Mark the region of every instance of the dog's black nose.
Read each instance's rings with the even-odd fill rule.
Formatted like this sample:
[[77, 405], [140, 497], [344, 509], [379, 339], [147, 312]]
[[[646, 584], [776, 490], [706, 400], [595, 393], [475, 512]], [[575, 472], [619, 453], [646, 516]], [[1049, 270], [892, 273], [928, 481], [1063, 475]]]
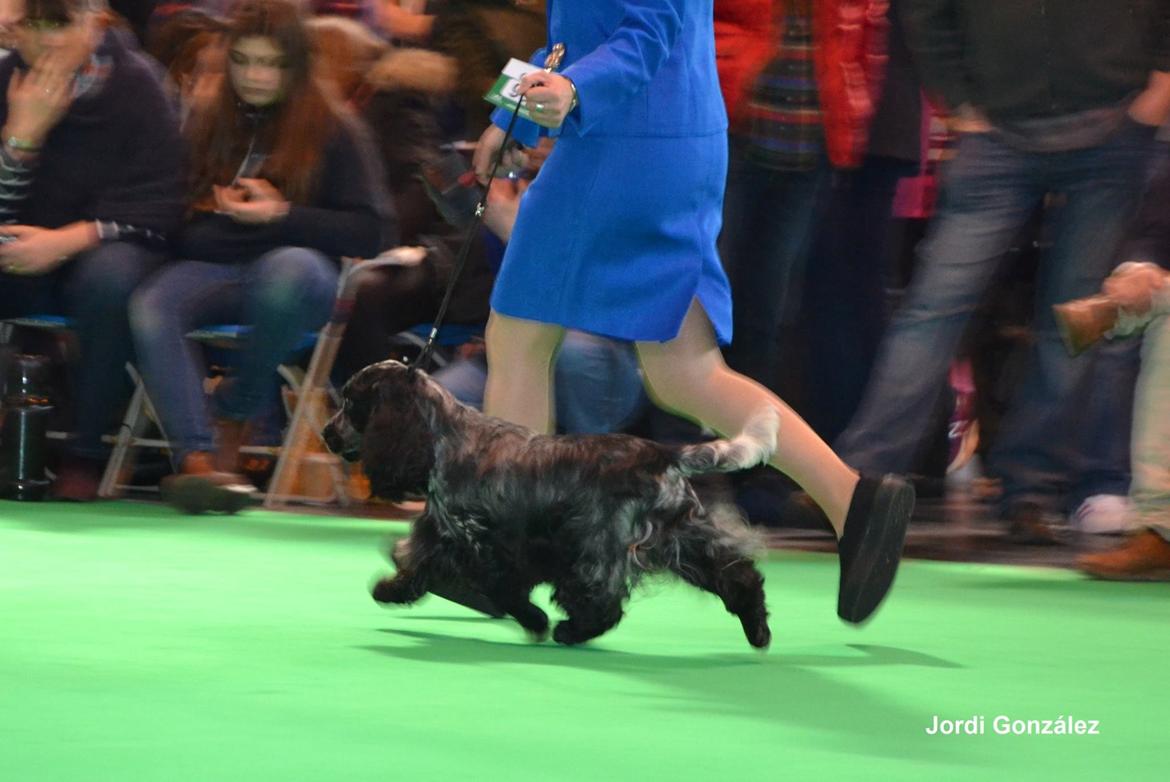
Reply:
[[[341, 427], [336, 426], [336, 419], [332, 419], [321, 431], [322, 439], [329, 450], [347, 462], [357, 462], [360, 457], [360, 451], [359, 442], [351, 442], [341, 433]], [[345, 429], [351, 429], [347, 425]]]

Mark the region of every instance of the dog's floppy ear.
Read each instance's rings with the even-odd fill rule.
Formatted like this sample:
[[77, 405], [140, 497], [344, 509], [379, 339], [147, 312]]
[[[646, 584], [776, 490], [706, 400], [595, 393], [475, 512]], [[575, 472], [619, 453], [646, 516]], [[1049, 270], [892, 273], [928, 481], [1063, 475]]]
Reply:
[[375, 495], [393, 501], [401, 501], [406, 495], [424, 493], [435, 461], [434, 441], [414, 378], [396, 372], [379, 383], [375, 405], [363, 435], [361, 461]]

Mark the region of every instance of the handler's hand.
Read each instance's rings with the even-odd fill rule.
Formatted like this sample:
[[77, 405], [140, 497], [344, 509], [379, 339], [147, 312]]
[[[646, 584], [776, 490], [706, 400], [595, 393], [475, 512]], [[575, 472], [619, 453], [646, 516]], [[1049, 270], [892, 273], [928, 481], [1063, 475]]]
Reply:
[[574, 90], [569, 79], [560, 75], [539, 71], [525, 75], [520, 82], [520, 92], [524, 94], [526, 104], [534, 122], [548, 128], [560, 127], [573, 107]]

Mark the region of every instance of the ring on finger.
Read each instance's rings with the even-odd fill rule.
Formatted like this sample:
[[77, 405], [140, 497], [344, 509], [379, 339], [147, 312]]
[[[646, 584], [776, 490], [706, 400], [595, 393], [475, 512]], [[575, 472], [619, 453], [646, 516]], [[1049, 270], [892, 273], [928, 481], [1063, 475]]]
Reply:
[[539, 112], [543, 112], [546, 106], [542, 103], [538, 102], [535, 105], [535, 110]]

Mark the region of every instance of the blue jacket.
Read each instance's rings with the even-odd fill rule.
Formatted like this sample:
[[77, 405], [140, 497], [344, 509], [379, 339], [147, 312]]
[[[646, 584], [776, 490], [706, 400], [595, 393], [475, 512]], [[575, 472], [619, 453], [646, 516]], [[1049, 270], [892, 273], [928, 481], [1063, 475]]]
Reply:
[[[547, 0], [549, 44], [564, 43], [566, 50], [560, 73], [575, 82], [580, 104], [553, 135], [573, 136], [682, 137], [704, 136], [727, 130], [727, 119], [716, 70], [713, 25], [713, 0]], [[545, 130], [530, 121], [518, 120], [514, 137], [531, 146]], [[505, 128], [511, 113], [500, 109], [492, 116], [497, 125]], [[548, 48], [537, 51], [530, 62], [543, 64]]]

